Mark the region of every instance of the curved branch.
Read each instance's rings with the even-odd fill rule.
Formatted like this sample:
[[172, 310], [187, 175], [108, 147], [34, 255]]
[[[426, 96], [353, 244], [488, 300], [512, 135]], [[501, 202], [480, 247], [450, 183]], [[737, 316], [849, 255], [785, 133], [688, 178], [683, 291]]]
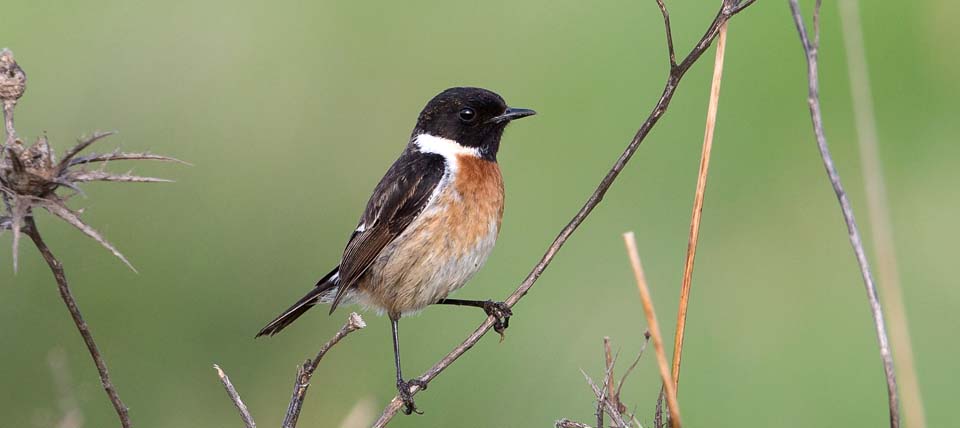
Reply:
[[[661, 96], [651, 112], [639, 128], [630, 142], [611, 168], [600, 182], [597, 188], [573, 218], [561, 231], [540, 260], [520, 285], [504, 302], [510, 309], [526, 295], [547, 268], [560, 249], [600, 202], [613, 183], [637, 150], [652, 128], [665, 113], [680, 81], [686, 72], [702, 55], [718, 35], [720, 27], [736, 14], [751, 4], [751, 2], [742, 3], [738, 0], [724, 0], [723, 5], [701, 39], [679, 65], [672, 69], [667, 79]], [[426, 385], [477, 343], [493, 326], [495, 318], [490, 316], [460, 344], [417, 379]], [[382, 428], [394, 417], [403, 404], [399, 396], [395, 396], [387, 406], [373, 427]], [[409, 392], [413, 395], [423, 389], [414, 384]]]
[[53, 254], [42, 238], [32, 216], [27, 216], [24, 220], [26, 226], [24, 232], [31, 238], [52, 271], [57, 283], [61, 297], [72, 317], [99, 372], [101, 383], [118, 415], [123, 428], [131, 428], [131, 423], [127, 407], [122, 402], [111, 380], [104, 360], [88, 326], [83, 317], [69, 287], [62, 264]]
[[828, 147], [823, 127], [822, 117], [819, 99], [818, 68], [818, 56], [820, 29], [820, 11], [821, 1], [817, 0], [813, 16], [813, 41], [810, 40], [797, 0], [790, 0], [790, 6], [796, 27], [799, 34], [807, 63], [808, 83], [808, 102], [817, 144], [823, 163], [839, 203], [848, 232], [850, 242], [859, 266], [873, 317], [888, 390], [889, 421], [891, 428], [898, 428], [900, 423], [899, 404], [893, 359], [886, 330], [883, 312], [851, 205], [842, 184]]

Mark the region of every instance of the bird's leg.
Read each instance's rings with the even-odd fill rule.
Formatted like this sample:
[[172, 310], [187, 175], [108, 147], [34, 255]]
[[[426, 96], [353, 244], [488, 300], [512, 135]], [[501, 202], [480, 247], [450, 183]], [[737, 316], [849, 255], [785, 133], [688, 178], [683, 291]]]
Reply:
[[398, 330], [398, 323], [399, 317], [395, 317], [391, 316], [391, 321], [394, 351], [395, 356], [396, 378], [396, 383], [399, 394], [405, 406], [403, 412], [408, 415], [414, 413], [421, 414], [423, 413], [416, 408], [410, 389], [414, 384], [424, 391], [428, 384], [418, 379], [412, 379], [408, 381], [404, 380], [401, 369]]
[[441, 299], [436, 304], [440, 304], [475, 307], [482, 308], [488, 316], [493, 316], [497, 319], [494, 324], [494, 329], [501, 337], [502, 341], [505, 329], [509, 327], [509, 322], [512, 312], [508, 305], [503, 302], [495, 302], [491, 300], [482, 301], [472, 300], [450, 299]]

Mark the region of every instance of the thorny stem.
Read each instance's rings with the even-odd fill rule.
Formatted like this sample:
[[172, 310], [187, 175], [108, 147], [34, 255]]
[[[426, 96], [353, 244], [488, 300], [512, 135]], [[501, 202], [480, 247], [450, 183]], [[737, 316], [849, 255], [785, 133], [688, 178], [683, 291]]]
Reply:
[[132, 427], [127, 408], [121, 400], [110, 378], [106, 364], [93, 337], [89, 327], [83, 317], [69, 287], [62, 264], [53, 254], [43, 240], [32, 216], [27, 216], [24, 221], [26, 226], [24, 232], [31, 238], [50, 268], [56, 280], [61, 297], [72, 317], [98, 370], [102, 385], [118, 415], [123, 428]]
[[808, 78], [808, 102], [818, 148], [830, 181], [840, 205], [841, 210], [848, 232], [850, 242], [852, 246], [860, 269], [874, 321], [888, 390], [888, 402], [891, 428], [900, 427], [899, 402], [892, 354], [885, 326], [884, 316], [872, 275], [852, 209], [831, 156], [825, 136], [819, 99], [818, 66], [819, 33], [820, 27], [819, 16], [821, 1], [817, 0], [813, 15], [814, 41], [810, 41], [797, 0], [790, 0], [789, 3], [806, 58]]
[[[620, 156], [579, 211], [563, 229], [548, 248], [546, 252], [521, 284], [504, 302], [510, 309], [526, 295], [552, 261], [560, 249], [601, 201], [606, 193], [654, 126], [665, 113], [681, 79], [689, 69], [703, 54], [717, 36], [721, 25], [753, 3], [753, 0], [724, 0], [721, 8], [703, 36], [681, 63], [671, 69], [666, 81], [661, 97]], [[426, 385], [476, 344], [492, 327], [495, 321], [495, 317], [490, 316], [459, 345], [417, 379]], [[373, 428], [384, 428], [401, 408], [404, 402], [396, 395], [387, 406]], [[418, 386], [414, 385], [409, 392], [414, 395], [422, 389]]]

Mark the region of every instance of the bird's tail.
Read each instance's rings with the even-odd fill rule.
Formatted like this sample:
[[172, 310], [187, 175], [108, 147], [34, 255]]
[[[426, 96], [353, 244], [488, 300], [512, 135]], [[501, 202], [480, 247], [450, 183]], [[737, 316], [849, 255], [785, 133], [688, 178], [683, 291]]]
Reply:
[[289, 308], [259, 331], [256, 337], [267, 335], [271, 336], [278, 333], [306, 312], [315, 305], [323, 300], [330, 298], [330, 292], [335, 294], [339, 276], [339, 268], [335, 268], [318, 282], [314, 288]]

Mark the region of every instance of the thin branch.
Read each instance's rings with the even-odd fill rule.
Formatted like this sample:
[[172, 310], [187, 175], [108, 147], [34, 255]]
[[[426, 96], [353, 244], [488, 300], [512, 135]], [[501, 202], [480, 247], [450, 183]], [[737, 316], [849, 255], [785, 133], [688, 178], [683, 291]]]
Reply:
[[246, 405], [242, 400], [226, 373], [215, 363], [213, 366], [217, 372], [220, 379], [226, 390], [227, 394], [238, 410], [244, 423], [247, 428], [256, 428], [256, 424]]
[[670, 412], [671, 428], [681, 428], [681, 416], [676, 393], [676, 383], [672, 378], [667, 360], [665, 355], [663, 341], [652, 300], [639, 256], [637, 249], [633, 232], [626, 232], [623, 237], [635, 277], [654, 346]]
[[898, 358], [896, 367], [902, 389], [903, 411], [906, 425], [912, 428], [926, 428], [926, 421], [922, 396], [918, 382], [895, 250], [889, 207], [879, 153], [877, 131], [869, 80], [864, 43], [857, 0], [842, 0], [838, 2], [848, 67], [864, 183], [866, 188], [867, 210], [871, 234], [877, 261], [878, 284], [881, 290], [891, 329], [891, 344]]
[[677, 68], [676, 58], [669, 16], [669, 13], [663, 0], [656, 0], [662, 15], [665, 27], [667, 47], [668, 49], [669, 63], [671, 72]]
[[[605, 398], [605, 393], [602, 387], [598, 386], [583, 370], [580, 371], [593, 391], [598, 401], [598, 406], [602, 407], [611, 418], [616, 427], [621, 428], [629, 426], [617, 409], [615, 405]], [[602, 419], [601, 422], [598, 426], [602, 427]]]
[[817, 0], [813, 16], [814, 35], [813, 42], [810, 41], [797, 0], [790, 0], [790, 6], [796, 27], [799, 34], [807, 63], [808, 83], [808, 102], [814, 129], [817, 145], [827, 173], [839, 203], [848, 232], [850, 242], [853, 248], [861, 273], [873, 317], [887, 384], [890, 427], [895, 428], [900, 426], [899, 403], [893, 359], [885, 326], [884, 316], [871, 273], [853, 211], [842, 184], [829, 150], [824, 132], [819, 97], [818, 68], [819, 28], [819, 16], [821, 1]]
[[[579, 211], [561, 231], [529, 274], [505, 302], [510, 309], [526, 295], [543, 273], [566, 242], [601, 201], [608, 190], [647, 136], [652, 128], [665, 113], [680, 81], [687, 71], [702, 55], [716, 37], [722, 24], [745, 8], [733, 8], [742, 4], [737, 0], [724, 0], [724, 4], [702, 38], [686, 57], [667, 78], [661, 97], [620, 156]], [[495, 318], [490, 316], [460, 344], [417, 379], [427, 384], [477, 343], [493, 326]], [[403, 405], [403, 401], [396, 395], [386, 407], [373, 427], [382, 428], [392, 419]], [[422, 389], [415, 385], [409, 390], [412, 396]]]
[[711, 152], [716, 121], [725, 50], [727, 26], [725, 22], [720, 29], [717, 44], [713, 76], [706, 121], [704, 138], [692, 211], [686, 256], [682, 279], [681, 292], [674, 343], [672, 375], [678, 389], [687, 310], [689, 302], [695, 256], [697, 247]]
[[293, 391], [286, 415], [282, 424], [282, 428], [294, 428], [296, 426], [308, 388], [310, 384], [310, 380], [319, 362], [330, 349], [346, 336], [355, 331], [367, 327], [362, 318], [357, 313], [351, 312], [347, 321], [335, 335], [327, 342], [322, 346], [313, 360], [307, 359], [302, 366], [298, 367], [298, 371]]
[[110, 378], [106, 364], [87, 324], [83, 318], [69, 287], [62, 264], [53, 254], [43, 240], [32, 216], [27, 216], [24, 221], [26, 226], [24, 232], [31, 238], [52, 271], [58, 285], [61, 297], [72, 317], [98, 370], [102, 386], [106, 392], [119, 418], [123, 428], [129, 428], [131, 424], [127, 407], [122, 402]]

